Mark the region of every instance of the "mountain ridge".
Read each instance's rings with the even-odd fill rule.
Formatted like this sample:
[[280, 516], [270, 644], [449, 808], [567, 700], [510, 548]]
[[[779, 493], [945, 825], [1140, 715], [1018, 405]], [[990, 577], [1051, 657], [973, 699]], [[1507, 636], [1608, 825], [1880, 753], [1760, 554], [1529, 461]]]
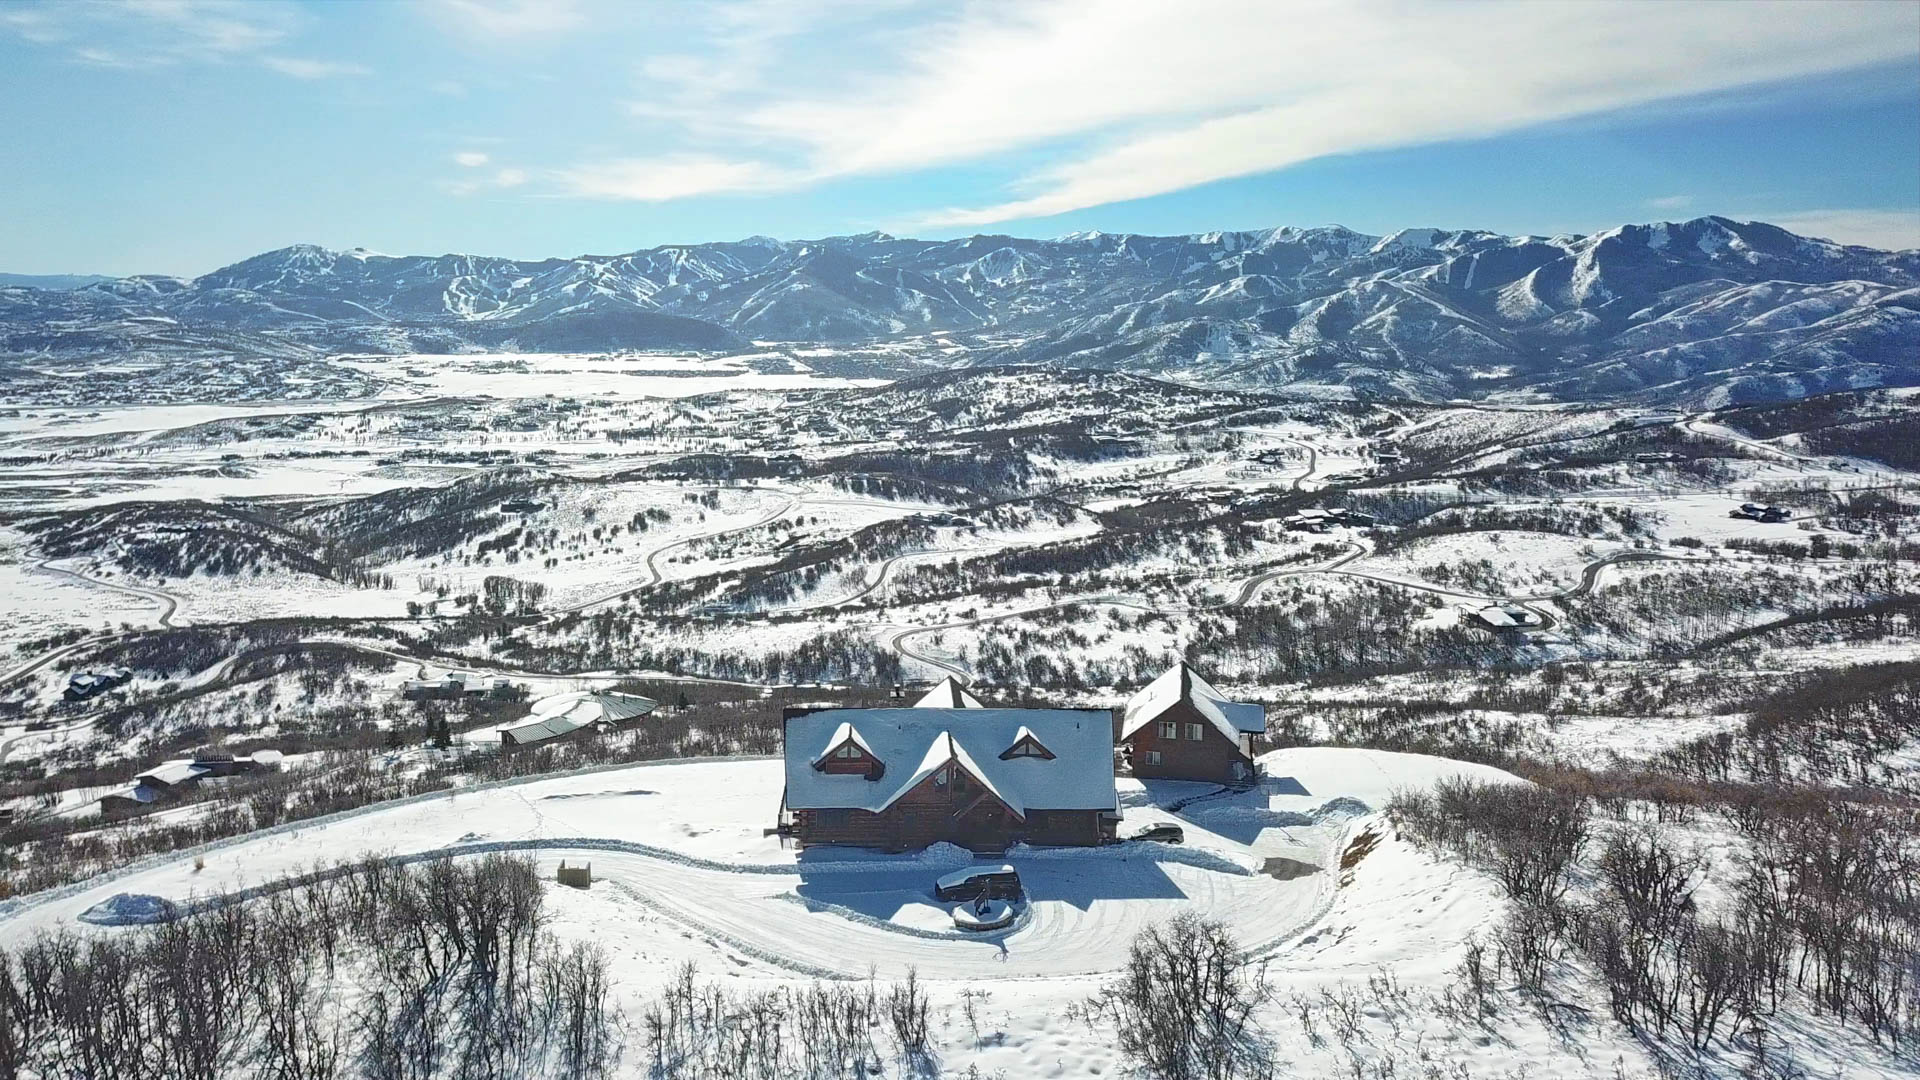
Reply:
[[1334, 225], [1156, 235], [1084, 231], [1046, 240], [987, 234], [937, 241], [870, 233], [795, 241], [760, 237], [531, 261], [460, 253], [394, 256], [296, 243], [187, 279], [137, 275], [60, 292], [0, 287], [0, 357], [105, 348], [100, 335], [138, 351], [143, 319], [282, 337], [322, 350], [390, 352], [665, 349], [742, 350], [757, 342], [851, 345], [959, 335], [968, 340], [960, 357], [928, 349], [929, 363], [1032, 363], [1122, 370], [1204, 383], [1435, 398], [1623, 399], [1716, 405], [1920, 380], [1920, 250], [1886, 251], [1796, 235], [1773, 225], [1711, 216], [1548, 237], [1417, 226], [1377, 236]]

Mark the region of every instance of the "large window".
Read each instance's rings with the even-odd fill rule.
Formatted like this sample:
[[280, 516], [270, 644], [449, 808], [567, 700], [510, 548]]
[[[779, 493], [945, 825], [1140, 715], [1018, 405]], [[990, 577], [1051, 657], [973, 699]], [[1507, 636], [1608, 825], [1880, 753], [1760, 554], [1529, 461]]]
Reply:
[[1170, 720], [1163, 720], [1158, 723], [1159, 737], [1168, 740], [1178, 739], [1177, 722]]
[[1149, 765], [1160, 765], [1162, 761], [1162, 756], [1160, 751], [1154, 750], [1149, 750], [1145, 752], [1145, 763]]
[[851, 759], [861, 756], [861, 752], [858, 747], [851, 744], [845, 744], [835, 751], [834, 756], [841, 759]]
[[1189, 722], [1186, 726], [1187, 729], [1186, 734], [1187, 739], [1191, 741], [1201, 741], [1204, 737], [1204, 728], [1202, 724]]

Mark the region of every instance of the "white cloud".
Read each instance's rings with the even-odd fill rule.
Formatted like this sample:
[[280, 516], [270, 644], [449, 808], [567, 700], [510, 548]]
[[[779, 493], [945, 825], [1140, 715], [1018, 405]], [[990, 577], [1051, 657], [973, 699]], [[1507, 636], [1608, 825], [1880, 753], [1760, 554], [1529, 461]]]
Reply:
[[1690, 207], [1695, 201], [1692, 195], [1680, 194], [1651, 198], [1646, 200], [1645, 205], [1650, 208], [1658, 210], [1681, 210]]
[[262, 64], [270, 69], [290, 77], [307, 80], [371, 75], [370, 69], [358, 63], [330, 61], [307, 58], [268, 56], [262, 58]]
[[489, 155], [483, 152], [473, 151], [465, 151], [454, 154], [454, 161], [460, 166], [470, 168], [476, 168], [486, 165], [490, 159]]
[[1312, 0], [1283, 4], [1206, 0], [1028, 0], [925, 7], [876, 28], [885, 0], [783, 6], [748, 0], [702, 7], [711, 24], [706, 48], [662, 47], [640, 66], [645, 92], [628, 108], [638, 120], [677, 134], [690, 159], [675, 163], [613, 162], [564, 170], [576, 195], [647, 200], [807, 184], [827, 177], [909, 171], [1020, 153], [1036, 161], [1000, 201], [930, 213], [921, 223], [969, 225], [1048, 215], [1274, 170], [1322, 156], [1478, 137], [1665, 100], [1914, 56], [1910, 6], [1856, 1], [1769, 4], [1766, 19], [1733, 19], [1721, 3], [1638, 4], [1628, 18], [1611, 2], [1509, 3], [1475, 0], [1417, 6], [1383, 0]]
[[529, 174], [521, 168], [508, 167], [497, 170], [492, 181], [496, 187], [505, 188], [510, 188], [522, 186], [529, 180]]
[[1855, 244], [1884, 249], [1900, 250], [1920, 248], [1920, 209], [1904, 210], [1867, 209], [1800, 210], [1788, 213], [1741, 215], [1770, 223], [1802, 235], [1823, 238], [1847, 244]]
[[656, 202], [703, 194], [760, 192], [792, 187], [804, 182], [804, 178], [756, 161], [738, 161], [700, 155], [685, 154], [658, 158], [609, 160], [561, 170], [555, 175], [564, 193], [588, 198]]

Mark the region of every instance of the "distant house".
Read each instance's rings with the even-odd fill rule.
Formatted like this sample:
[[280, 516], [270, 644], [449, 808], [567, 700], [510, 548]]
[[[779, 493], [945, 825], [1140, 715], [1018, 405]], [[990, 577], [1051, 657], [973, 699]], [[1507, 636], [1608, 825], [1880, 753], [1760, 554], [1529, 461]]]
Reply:
[[1252, 735], [1264, 733], [1266, 726], [1264, 706], [1230, 701], [1183, 661], [1150, 683], [1125, 704], [1116, 738], [1125, 748], [1134, 776], [1145, 779], [1179, 779], [1235, 784], [1250, 782], [1255, 774], [1251, 743]]
[[245, 756], [209, 756], [171, 760], [137, 774], [131, 786], [101, 797], [99, 804], [103, 814], [125, 813], [181, 797], [186, 791], [210, 780], [261, 771], [278, 771], [283, 763], [283, 754], [274, 750], [260, 750]]
[[949, 675], [911, 705], [912, 708], [961, 708], [980, 709], [985, 707], [981, 701], [974, 696], [953, 676]]
[[1282, 521], [1284, 527], [1290, 530], [1323, 533], [1336, 526], [1374, 526], [1378, 520], [1372, 515], [1344, 508], [1303, 510], [1287, 516]]
[[778, 831], [805, 845], [843, 845], [905, 851], [944, 841], [981, 852], [998, 852], [1017, 842], [1085, 847], [1112, 841], [1119, 817], [1112, 759], [1110, 714], [1104, 710], [966, 708], [826, 709], [788, 716], [784, 721], [785, 786]]
[[1497, 631], [1511, 631], [1542, 626], [1546, 622], [1539, 612], [1518, 604], [1503, 604], [1484, 607], [1473, 612], [1473, 618], [1487, 628]]
[[503, 678], [488, 678], [464, 671], [452, 671], [439, 680], [408, 680], [403, 685], [403, 696], [411, 700], [456, 700], [464, 697], [506, 692], [511, 687], [510, 680]]
[[110, 668], [99, 671], [91, 671], [76, 673], [71, 676], [63, 694], [64, 699], [70, 701], [87, 700], [130, 681], [133, 673], [124, 668]]
[[495, 728], [503, 749], [535, 745], [574, 735], [583, 730], [612, 730], [625, 727], [655, 710], [658, 703], [644, 696], [614, 691], [587, 691], [554, 695], [535, 703], [529, 716]]
[[1283, 519], [1283, 526], [1290, 531], [1303, 531], [1317, 533], [1324, 533], [1336, 523], [1324, 510], [1310, 509], [1297, 512]]
[[1790, 520], [1793, 514], [1788, 509], [1775, 505], [1766, 505], [1749, 502], [1743, 504], [1729, 513], [1730, 517], [1749, 519], [1765, 523], [1778, 523]]

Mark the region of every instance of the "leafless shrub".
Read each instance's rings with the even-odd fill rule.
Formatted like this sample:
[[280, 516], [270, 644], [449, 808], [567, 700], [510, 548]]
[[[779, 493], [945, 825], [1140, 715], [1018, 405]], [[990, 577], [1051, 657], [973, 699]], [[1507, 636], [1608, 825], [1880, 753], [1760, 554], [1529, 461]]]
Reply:
[[[82, 941], [69, 935], [38, 936], [11, 954], [0, 952], [0, 1076], [83, 1076], [105, 1080], [260, 1078], [264, 1080], [334, 1080], [351, 1065], [370, 1078], [492, 1080], [531, 1075], [603, 1077], [618, 1059], [619, 1034], [604, 957], [587, 948], [561, 949], [542, 936], [541, 886], [531, 860], [497, 856], [465, 863], [443, 861], [409, 869], [381, 859], [321, 868], [290, 882], [195, 907], [168, 922]], [[338, 1004], [348, 984], [358, 989], [351, 1010]]]
[[921, 1062], [927, 1060], [929, 1031], [928, 1016], [928, 1000], [924, 987], [918, 982], [916, 969], [909, 967], [906, 979], [889, 987], [885, 1000], [886, 1014], [896, 1041], [903, 1055], [912, 1061]]
[[1103, 1018], [1111, 1023], [1123, 1054], [1163, 1080], [1223, 1080], [1270, 1075], [1273, 1066], [1270, 1045], [1253, 1020], [1254, 1011], [1270, 996], [1263, 980], [1249, 973], [1237, 946], [1223, 925], [1186, 912], [1162, 927], [1145, 929], [1131, 945], [1128, 964], [1119, 983], [1087, 1001], [1079, 1012], [1089, 1020]]

